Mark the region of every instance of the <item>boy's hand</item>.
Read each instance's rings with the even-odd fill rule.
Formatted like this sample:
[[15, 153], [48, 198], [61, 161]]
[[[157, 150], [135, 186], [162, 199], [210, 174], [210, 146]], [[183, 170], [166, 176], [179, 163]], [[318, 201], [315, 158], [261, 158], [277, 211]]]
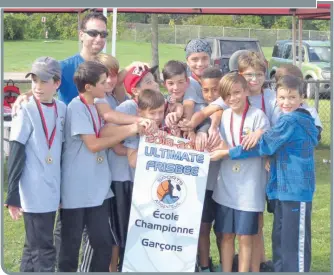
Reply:
[[184, 132], [183, 134], [183, 138], [187, 139], [191, 141], [191, 143], [195, 144], [196, 140], [196, 136], [195, 132], [191, 131], [187, 132]]
[[139, 120], [139, 125], [142, 127], [144, 127], [146, 133], [153, 133], [158, 130], [158, 126], [157, 126], [155, 121], [149, 119], [143, 118], [141, 117]]
[[13, 220], [17, 220], [21, 217], [19, 216], [22, 216], [23, 211], [22, 210], [20, 207], [8, 205], [8, 209], [11, 217]]
[[172, 112], [168, 114], [167, 115], [165, 118], [165, 122], [167, 127], [171, 128], [175, 125], [177, 124], [181, 117], [175, 112]]
[[182, 119], [184, 120], [179, 121], [178, 125], [181, 131], [188, 132], [193, 131], [194, 127], [193, 128], [192, 122], [186, 119]]
[[267, 172], [270, 172], [270, 159], [268, 158], [266, 158], [265, 163], [265, 168]]
[[208, 146], [211, 147], [216, 147], [221, 141], [220, 132], [219, 134], [218, 128], [214, 127], [210, 127], [208, 131]]
[[21, 108], [21, 105], [24, 104], [28, 103], [29, 101], [29, 97], [30, 97], [29, 93], [25, 94], [22, 94], [18, 96], [18, 97], [12, 106], [12, 116], [14, 117]]
[[227, 150], [216, 150], [210, 153], [210, 157], [211, 161], [217, 161], [229, 155], [229, 151]]
[[263, 130], [259, 129], [254, 132], [249, 133], [248, 135], [244, 136], [241, 144], [243, 147], [243, 149], [248, 150], [256, 146], [256, 145], [264, 132]]
[[198, 132], [196, 135], [195, 144], [195, 148], [197, 151], [201, 151], [203, 152], [206, 147], [208, 142], [208, 138], [207, 133], [203, 132]]

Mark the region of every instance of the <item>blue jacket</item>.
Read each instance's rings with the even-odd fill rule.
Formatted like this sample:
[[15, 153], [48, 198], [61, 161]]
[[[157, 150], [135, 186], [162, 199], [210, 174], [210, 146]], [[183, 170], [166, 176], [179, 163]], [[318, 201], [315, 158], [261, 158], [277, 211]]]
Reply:
[[230, 149], [229, 153], [231, 159], [240, 159], [259, 156], [273, 155], [275, 161], [271, 163], [269, 179], [267, 186], [267, 194], [269, 199], [276, 199], [284, 201], [297, 201], [308, 202], [312, 201], [313, 195], [315, 188], [315, 176], [314, 149], [318, 142], [317, 138], [318, 134], [318, 130], [315, 125], [314, 120], [306, 110], [298, 109], [295, 111], [287, 114], [281, 115], [276, 125], [271, 129], [264, 133], [256, 147], [248, 151], [243, 150], [241, 146]]

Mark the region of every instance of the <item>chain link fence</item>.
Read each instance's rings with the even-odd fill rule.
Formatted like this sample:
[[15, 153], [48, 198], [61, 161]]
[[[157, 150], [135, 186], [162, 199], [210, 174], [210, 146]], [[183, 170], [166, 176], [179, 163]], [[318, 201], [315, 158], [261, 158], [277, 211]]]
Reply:
[[[331, 94], [321, 94], [320, 89], [321, 85], [326, 85], [326, 84], [330, 85], [330, 80], [316, 81], [312, 81], [306, 81], [308, 86], [314, 82], [316, 86], [314, 99], [305, 99], [308, 105], [315, 108], [318, 112], [323, 128], [322, 137], [320, 146], [322, 147], [329, 148], [331, 143], [332, 137], [331, 132], [332, 134], [331, 127], [331, 104], [330, 100], [331, 98]], [[17, 81], [14, 81], [15, 85], [19, 87], [22, 94], [30, 90], [31, 86], [31, 82], [28, 80], [21, 80]], [[5, 155], [8, 155], [9, 148], [7, 140], [9, 138], [10, 128], [8, 127], [11, 123], [5, 123], [4, 134], [4, 143]], [[267, 85], [269, 85], [274, 81], [267, 81]]]
[[[289, 29], [262, 29], [242, 28], [238, 28], [218, 26], [185, 25], [169, 25], [159, 24], [159, 43], [172, 44], [186, 44], [190, 39], [209, 36], [241, 37], [255, 38], [259, 39], [261, 46], [266, 47], [272, 47], [277, 40], [292, 39], [292, 31]], [[133, 23], [126, 23], [118, 34], [118, 39], [123, 40], [139, 42], [151, 42], [151, 24]], [[303, 40], [330, 40], [330, 31], [323, 31], [303, 30], [302, 34]]]

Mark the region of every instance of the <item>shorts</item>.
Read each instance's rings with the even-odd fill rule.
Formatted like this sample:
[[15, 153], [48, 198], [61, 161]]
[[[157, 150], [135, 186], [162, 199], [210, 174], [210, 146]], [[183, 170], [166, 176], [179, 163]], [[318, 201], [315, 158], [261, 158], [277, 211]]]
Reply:
[[216, 211], [215, 228], [214, 228], [216, 232], [220, 232], [228, 234], [245, 235], [255, 235], [258, 233], [259, 219], [259, 214], [262, 212], [255, 212], [245, 211], [233, 209], [229, 207], [217, 204]]
[[111, 218], [112, 222], [115, 226], [115, 230], [116, 230], [119, 241], [119, 246], [124, 248], [125, 246], [127, 235], [128, 226], [130, 214], [131, 204], [132, 198], [133, 182], [129, 181], [119, 182], [121, 181], [113, 181], [111, 187], [112, 190], [115, 196], [112, 201], [111, 211]]
[[216, 206], [216, 202], [212, 199], [213, 191], [211, 190], [206, 190], [204, 203], [203, 208], [201, 223], [211, 223], [213, 222], [215, 218]]

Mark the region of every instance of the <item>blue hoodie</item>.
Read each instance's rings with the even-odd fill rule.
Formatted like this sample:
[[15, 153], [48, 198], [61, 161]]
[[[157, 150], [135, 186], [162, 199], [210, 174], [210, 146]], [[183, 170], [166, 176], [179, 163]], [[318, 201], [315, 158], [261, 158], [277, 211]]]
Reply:
[[269, 199], [277, 199], [283, 201], [297, 201], [308, 202], [312, 201], [315, 185], [314, 149], [318, 142], [318, 130], [315, 125], [314, 120], [307, 110], [297, 109], [296, 111], [282, 115], [273, 128], [264, 133], [256, 147], [248, 151], [243, 150], [240, 145], [229, 150], [230, 159], [241, 159], [245, 158], [269, 155], [273, 155], [274, 160], [271, 164], [267, 194]]

